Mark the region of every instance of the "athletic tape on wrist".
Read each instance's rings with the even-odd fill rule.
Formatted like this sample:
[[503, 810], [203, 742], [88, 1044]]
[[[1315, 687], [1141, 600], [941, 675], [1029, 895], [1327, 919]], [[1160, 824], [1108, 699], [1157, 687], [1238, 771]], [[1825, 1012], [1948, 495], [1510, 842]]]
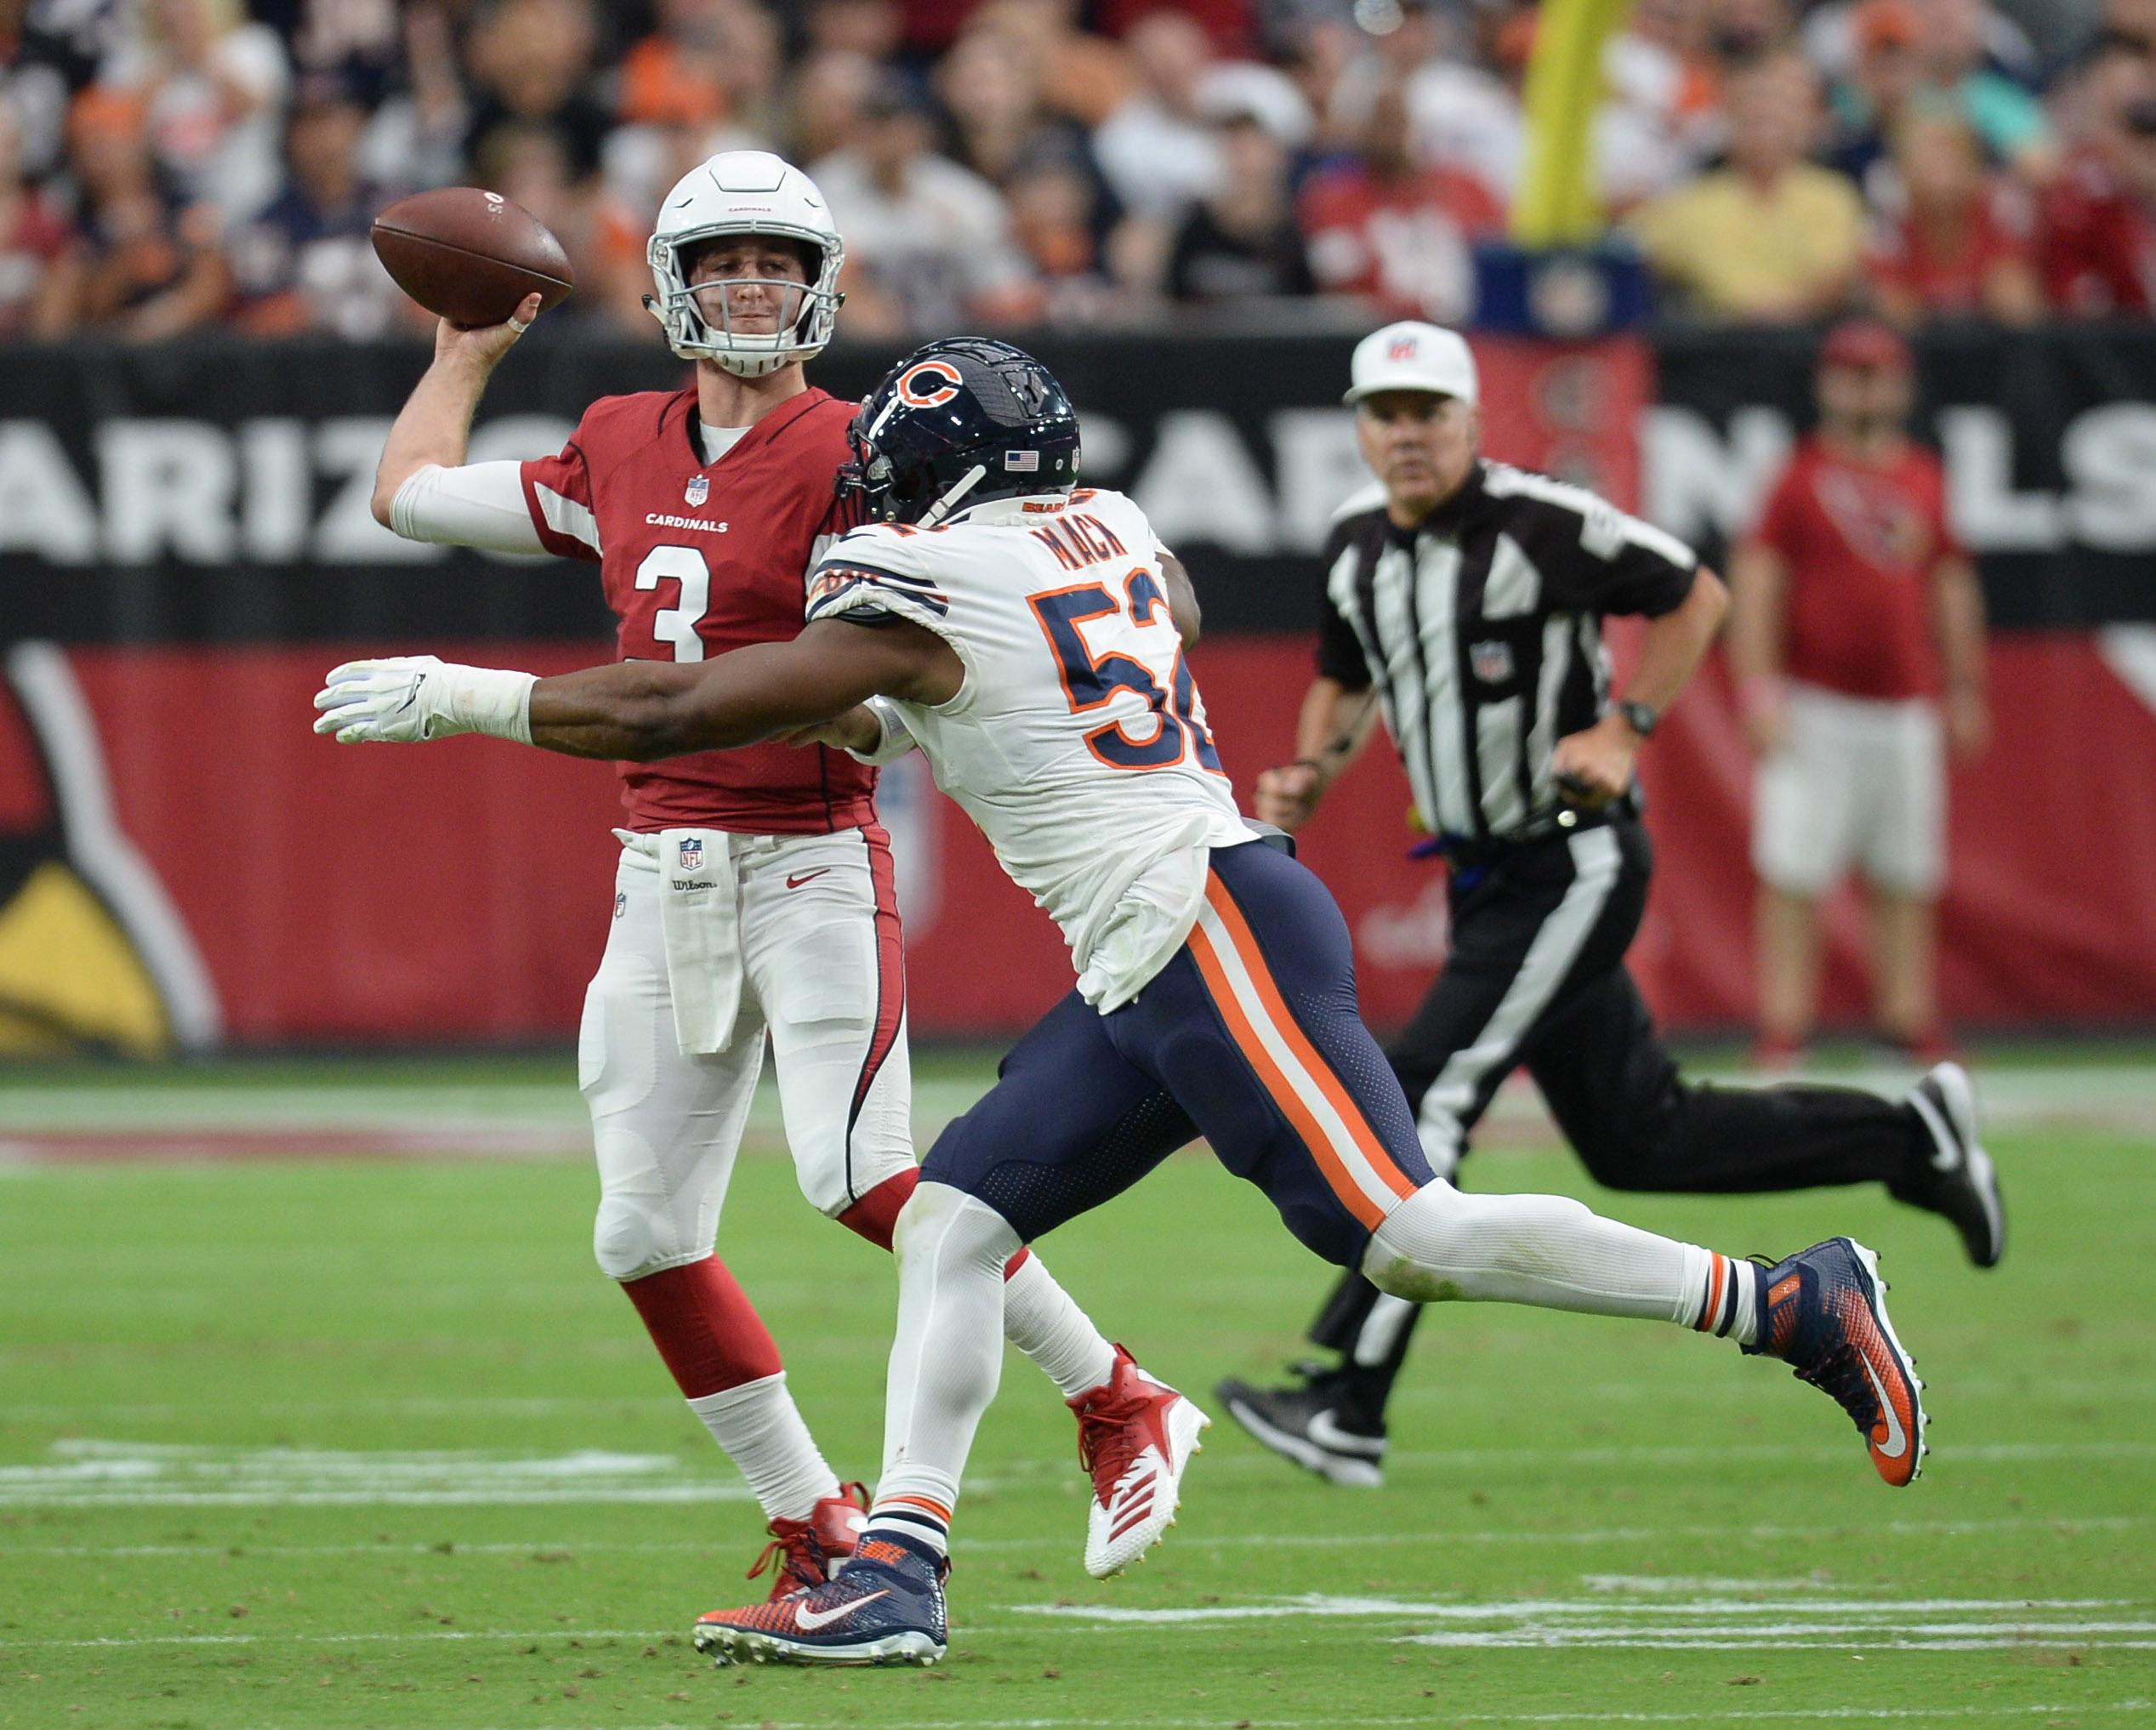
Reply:
[[444, 695], [440, 711], [451, 726], [446, 731], [476, 732], [525, 744], [531, 744], [530, 697], [538, 676], [515, 670], [453, 666], [445, 669]]
[[878, 743], [868, 751], [848, 750], [847, 754], [868, 766], [882, 767], [902, 756], [916, 744], [894, 706], [883, 697], [872, 696], [864, 704], [876, 718], [881, 731]]

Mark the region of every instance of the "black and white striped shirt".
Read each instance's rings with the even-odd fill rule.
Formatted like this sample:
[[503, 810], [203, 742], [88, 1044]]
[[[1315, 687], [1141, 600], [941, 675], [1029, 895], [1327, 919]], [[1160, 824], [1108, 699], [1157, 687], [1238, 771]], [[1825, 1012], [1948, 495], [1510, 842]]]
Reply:
[[1684, 543], [1583, 489], [1493, 462], [1478, 461], [1460, 489], [1414, 530], [1401, 530], [1386, 517], [1381, 488], [1368, 489], [1341, 507], [1324, 555], [1327, 589], [1317, 670], [1352, 691], [1375, 687], [1424, 823], [1435, 835], [1500, 840], [1558, 800], [1550, 761], [1557, 739], [1593, 724], [1609, 697], [1609, 666], [1600, 622], [1607, 614], [1664, 615], [1682, 604], [1692, 586], [1698, 559]]

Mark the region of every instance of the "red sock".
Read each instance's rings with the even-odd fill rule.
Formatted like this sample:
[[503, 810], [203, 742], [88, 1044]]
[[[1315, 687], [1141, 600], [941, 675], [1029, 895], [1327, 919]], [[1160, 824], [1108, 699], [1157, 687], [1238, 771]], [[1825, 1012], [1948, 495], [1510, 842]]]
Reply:
[[[919, 1168], [908, 1168], [894, 1175], [862, 1197], [838, 1216], [839, 1223], [888, 1252], [891, 1248], [896, 1220], [919, 1181]], [[1004, 1276], [1007, 1281], [1023, 1265], [1031, 1251], [1023, 1246], [1006, 1264]]]
[[623, 1289], [636, 1307], [659, 1352], [685, 1397], [694, 1399], [778, 1374], [782, 1367], [777, 1348], [765, 1324], [733, 1275], [715, 1255], [695, 1262], [623, 1283]]

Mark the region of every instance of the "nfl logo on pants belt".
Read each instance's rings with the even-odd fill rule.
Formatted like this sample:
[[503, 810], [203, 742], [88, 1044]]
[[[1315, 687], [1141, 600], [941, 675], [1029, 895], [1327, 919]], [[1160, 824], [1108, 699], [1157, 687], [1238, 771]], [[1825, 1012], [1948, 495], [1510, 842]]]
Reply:
[[680, 868], [689, 871], [700, 869], [703, 862], [703, 845], [701, 838], [683, 839], [679, 844], [679, 862]]

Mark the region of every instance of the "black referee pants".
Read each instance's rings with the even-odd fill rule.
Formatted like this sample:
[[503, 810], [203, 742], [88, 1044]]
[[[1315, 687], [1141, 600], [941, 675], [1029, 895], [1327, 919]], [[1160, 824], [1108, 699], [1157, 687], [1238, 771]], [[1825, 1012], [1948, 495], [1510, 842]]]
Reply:
[[[1524, 847], [1479, 870], [1455, 870], [1450, 889], [1450, 949], [1445, 966], [1388, 1056], [1405, 1090], [1433, 1168], [1449, 1177], [1494, 1094], [1514, 1067], [1525, 1065], [1564, 1135], [1598, 1182], [1620, 1192], [1755, 1192], [1881, 1181], [1895, 1187], [1920, 1171], [1930, 1144], [1914, 1108], [1860, 1090], [1795, 1084], [1739, 1090], [1683, 1081], [1623, 962], [1642, 917], [1652, 868], [1651, 843], [1639, 822], [1623, 820]], [[1351, 1411], [1367, 1425], [1379, 1421], [1422, 1309], [1383, 1295], [1353, 1272], [1336, 1287], [1311, 1330], [1314, 1343], [1342, 1353]]]

